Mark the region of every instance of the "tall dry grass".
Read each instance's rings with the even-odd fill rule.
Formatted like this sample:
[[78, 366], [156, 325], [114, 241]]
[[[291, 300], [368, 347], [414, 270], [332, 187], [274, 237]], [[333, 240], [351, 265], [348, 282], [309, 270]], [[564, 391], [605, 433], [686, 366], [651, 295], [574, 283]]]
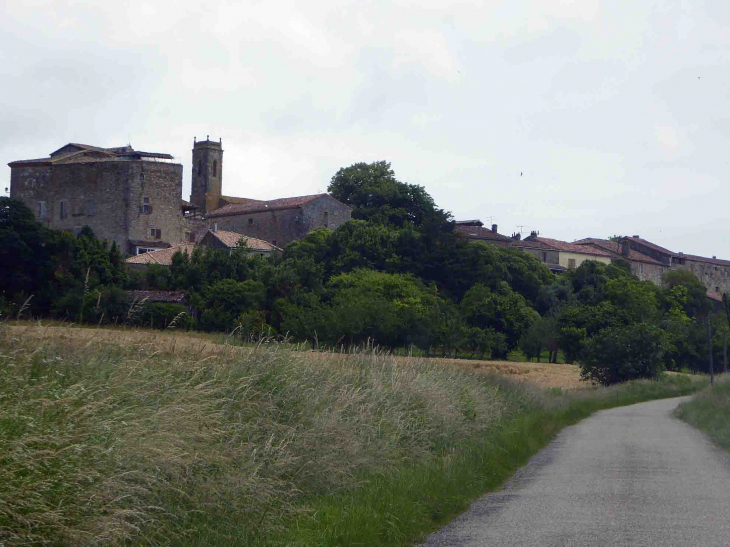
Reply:
[[384, 477], [408, 464], [417, 465], [438, 459], [448, 462], [449, 454], [518, 413], [547, 404], [553, 399], [536, 390], [422, 360], [400, 367], [390, 356], [375, 353], [338, 359], [308, 359], [272, 346], [215, 355], [159, 353], [154, 335], [134, 346], [74, 339], [73, 334], [29, 340], [6, 329], [0, 330], [0, 544], [115, 544], [129, 542], [154, 545], [189, 541], [208, 533], [221, 537], [234, 534], [239, 543], [272, 535], [297, 515], [307, 515], [309, 498], [354, 490], [371, 477]]

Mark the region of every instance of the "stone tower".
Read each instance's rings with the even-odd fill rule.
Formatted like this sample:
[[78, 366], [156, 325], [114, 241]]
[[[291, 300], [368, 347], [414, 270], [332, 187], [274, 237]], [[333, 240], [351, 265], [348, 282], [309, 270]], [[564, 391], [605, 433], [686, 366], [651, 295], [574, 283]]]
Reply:
[[219, 208], [219, 204], [222, 193], [222, 158], [223, 154], [222, 139], [218, 142], [210, 141], [209, 136], [203, 141], [194, 140], [192, 171], [191, 204], [198, 207], [198, 213], [204, 215]]

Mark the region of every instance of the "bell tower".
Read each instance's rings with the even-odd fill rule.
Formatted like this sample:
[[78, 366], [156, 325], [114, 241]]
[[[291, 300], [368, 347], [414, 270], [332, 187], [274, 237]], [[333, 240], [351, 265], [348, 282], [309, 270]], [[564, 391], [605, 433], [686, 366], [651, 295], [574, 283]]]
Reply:
[[192, 169], [191, 204], [198, 208], [198, 213], [204, 215], [217, 209], [222, 195], [222, 158], [223, 154], [222, 139], [218, 142], [210, 141], [208, 135], [205, 141], [198, 142], [196, 138], [194, 140]]

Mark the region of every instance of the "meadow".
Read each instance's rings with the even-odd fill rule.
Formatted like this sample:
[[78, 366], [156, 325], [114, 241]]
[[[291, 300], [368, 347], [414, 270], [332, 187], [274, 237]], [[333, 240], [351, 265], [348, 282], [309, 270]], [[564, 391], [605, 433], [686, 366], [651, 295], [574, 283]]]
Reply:
[[600, 409], [651, 399], [689, 394], [707, 385], [704, 379], [679, 375], [603, 388], [564, 389], [556, 386], [541, 389], [536, 381], [513, 381], [531, 373], [499, 375], [471, 361], [463, 363], [391, 356], [374, 350], [354, 355], [292, 351], [275, 344], [246, 347], [219, 344], [181, 334], [65, 328], [1, 326], [0, 338], [0, 543], [68, 545], [123, 544], [174, 545], [410, 545], [466, 508], [479, 495], [497, 487], [561, 429]]
[[708, 434], [715, 443], [730, 452], [730, 374], [724, 374], [716, 377], [715, 384], [707, 387], [696, 395], [693, 399], [679, 406], [676, 413], [679, 418]]

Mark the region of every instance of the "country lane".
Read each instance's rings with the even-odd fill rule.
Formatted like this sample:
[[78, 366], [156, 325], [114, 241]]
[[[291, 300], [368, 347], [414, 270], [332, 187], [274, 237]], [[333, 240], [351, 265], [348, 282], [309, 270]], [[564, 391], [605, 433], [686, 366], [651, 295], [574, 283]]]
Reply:
[[422, 545], [426, 547], [461, 546], [599, 546], [622, 545], [651, 546], [730, 546], [730, 456], [712, 444], [706, 436], [673, 416], [674, 409], [687, 398], [675, 398], [638, 404], [600, 412], [574, 426], [565, 429], [497, 492], [483, 496], [469, 510], [443, 529], [433, 534]]

